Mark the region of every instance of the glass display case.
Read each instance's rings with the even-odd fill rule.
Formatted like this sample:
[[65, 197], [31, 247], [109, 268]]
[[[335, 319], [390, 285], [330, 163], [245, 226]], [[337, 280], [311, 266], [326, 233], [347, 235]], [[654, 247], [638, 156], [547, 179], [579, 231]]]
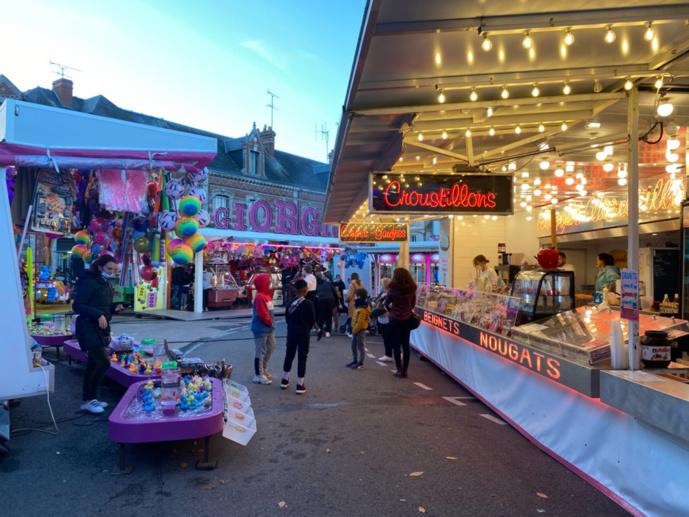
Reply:
[[517, 321], [517, 325], [551, 316], [566, 311], [575, 309], [574, 273], [570, 271], [554, 270], [529, 270], [520, 272], [516, 277], [512, 286], [511, 295], [521, 300]]
[[[611, 322], [620, 317], [619, 311], [595, 306], [588, 306], [563, 312], [542, 320], [517, 326], [512, 328], [512, 338], [523, 343], [583, 365], [594, 365], [602, 363], [611, 357], [609, 345]], [[668, 331], [670, 335], [683, 333], [689, 330], [689, 326], [686, 321], [649, 315], [641, 314], [639, 322], [641, 336], [650, 330], [661, 330]], [[624, 339], [626, 340], [628, 327], [626, 320], [621, 320]]]
[[417, 307], [442, 315], [454, 320], [474, 326], [480, 329], [500, 334], [507, 335], [514, 324], [520, 305], [519, 299], [504, 295], [470, 290], [456, 289], [435, 285], [420, 284], [417, 296]]
[[208, 308], [218, 309], [225, 308], [230, 308], [238, 300], [240, 289], [234, 277], [231, 272], [228, 264], [215, 263], [211, 263], [206, 265], [207, 270], [212, 274], [211, 281], [210, 291], [208, 295]]

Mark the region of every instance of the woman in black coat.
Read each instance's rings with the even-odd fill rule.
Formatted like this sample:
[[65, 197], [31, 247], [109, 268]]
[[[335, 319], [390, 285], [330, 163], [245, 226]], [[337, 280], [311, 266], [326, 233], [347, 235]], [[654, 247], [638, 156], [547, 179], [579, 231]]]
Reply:
[[118, 312], [122, 309], [121, 305], [113, 307], [113, 290], [109, 282], [117, 277], [118, 267], [114, 258], [108, 255], [104, 255], [95, 260], [77, 283], [73, 309], [78, 315], [76, 322], [76, 337], [81, 349], [88, 353], [88, 358], [83, 387], [83, 400], [80, 409], [96, 414], [102, 413], [108, 404], [97, 399], [99, 389], [105, 373], [109, 367], [110, 361], [106, 348], [110, 345], [110, 321], [114, 312]]

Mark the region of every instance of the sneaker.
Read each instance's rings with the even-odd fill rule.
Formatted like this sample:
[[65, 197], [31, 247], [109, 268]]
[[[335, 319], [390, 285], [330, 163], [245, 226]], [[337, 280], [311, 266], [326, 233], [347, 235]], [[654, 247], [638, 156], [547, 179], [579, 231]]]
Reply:
[[272, 375], [269, 371], [265, 370], [263, 375], [269, 379], [272, 380]]
[[97, 400], [93, 399], [93, 400], [87, 402], [83, 402], [80, 407], [81, 410], [89, 412], [93, 414], [100, 414], [104, 412], [104, 408], [101, 406]]
[[325, 332], [325, 336], [326, 338], [330, 338], [331, 337], [331, 333], [329, 332]]
[[257, 384], [266, 385], [272, 384], [272, 380], [267, 377], [264, 375], [258, 375], [253, 378], [253, 382]]
[[358, 361], [353, 361], [349, 363], [345, 366], [348, 368], [352, 368], [359, 363], [356, 362]]
[[348, 338], [352, 338], [353, 336], [354, 335], [350, 332], [347, 332], [346, 334]]
[[394, 374], [395, 377], [402, 378], [407, 378], [407, 374], [406, 372], [397, 370]]
[[296, 386], [295, 393], [300, 395], [306, 393], [306, 389], [305, 384], [301, 384], [300, 386], [299, 384]]
[[103, 408], [107, 408], [109, 404], [107, 402], [96, 400], [97, 403]]
[[281, 381], [280, 386], [281, 389], [287, 389], [289, 386], [289, 379], [284, 379], [284, 377]]
[[358, 362], [351, 368], [354, 369], [362, 369], [364, 367], [364, 363], [362, 362]]
[[392, 362], [393, 360], [393, 358], [389, 356], [385, 355], [384, 355], [379, 358], [378, 357], [378, 361], [383, 362]]

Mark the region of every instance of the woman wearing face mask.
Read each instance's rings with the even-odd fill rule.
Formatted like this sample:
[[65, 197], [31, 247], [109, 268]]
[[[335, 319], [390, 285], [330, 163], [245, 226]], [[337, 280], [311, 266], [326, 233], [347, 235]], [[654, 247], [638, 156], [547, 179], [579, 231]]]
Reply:
[[99, 389], [110, 362], [106, 349], [110, 342], [110, 322], [113, 312], [118, 312], [123, 309], [121, 305], [113, 307], [113, 291], [109, 282], [117, 277], [118, 267], [114, 258], [109, 255], [104, 255], [95, 260], [77, 283], [73, 309], [78, 315], [76, 322], [76, 336], [81, 349], [87, 353], [88, 357], [83, 386], [83, 400], [80, 409], [96, 414], [102, 413], [108, 404], [97, 399]]

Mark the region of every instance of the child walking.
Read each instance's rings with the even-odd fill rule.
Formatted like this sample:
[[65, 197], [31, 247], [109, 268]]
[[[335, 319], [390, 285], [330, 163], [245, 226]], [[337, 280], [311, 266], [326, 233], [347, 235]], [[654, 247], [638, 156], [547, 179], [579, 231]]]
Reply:
[[258, 274], [254, 280], [256, 291], [253, 308], [251, 327], [255, 343], [255, 354], [254, 365], [255, 375], [253, 382], [259, 384], [268, 385], [272, 383], [272, 376], [268, 369], [269, 360], [275, 350], [275, 333], [273, 313], [273, 304], [270, 287], [270, 276], [266, 274]]
[[307, 358], [309, 350], [311, 330], [316, 323], [315, 306], [313, 302], [306, 298], [308, 289], [307, 282], [303, 280], [297, 280], [294, 285], [298, 297], [291, 303], [286, 312], [287, 334], [286, 353], [283, 368], [282, 380], [280, 385], [281, 389], [287, 389], [289, 385], [289, 377], [294, 359], [296, 354], [298, 359], [296, 393], [300, 395], [306, 393], [306, 389], [304, 381]]
[[366, 332], [369, 326], [371, 310], [368, 301], [368, 294], [365, 288], [358, 288], [355, 292], [355, 299], [354, 303], [355, 309], [352, 326], [352, 347], [353, 361], [346, 366], [355, 369], [361, 369], [364, 363], [365, 353]]

